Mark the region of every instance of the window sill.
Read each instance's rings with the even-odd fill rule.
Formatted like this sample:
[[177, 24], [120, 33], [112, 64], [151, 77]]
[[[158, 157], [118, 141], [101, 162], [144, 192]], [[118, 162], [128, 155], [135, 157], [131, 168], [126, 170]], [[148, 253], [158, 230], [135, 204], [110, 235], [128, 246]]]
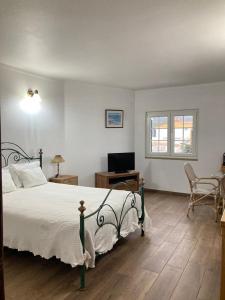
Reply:
[[183, 160], [194, 161], [198, 161], [198, 158], [196, 157], [183, 157], [167, 156], [145, 156], [146, 159], [162, 159], [166, 160], [164, 159], [171, 160]]

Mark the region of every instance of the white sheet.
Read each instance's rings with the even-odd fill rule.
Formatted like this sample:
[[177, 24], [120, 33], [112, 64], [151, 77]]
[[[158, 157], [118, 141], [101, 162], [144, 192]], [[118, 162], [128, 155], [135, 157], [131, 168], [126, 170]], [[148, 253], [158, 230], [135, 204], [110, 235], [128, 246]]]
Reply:
[[[21, 188], [9, 194], [3, 195], [4, 246], [20, 250], [32, 252], [35, 255], [39, 255], [47, 259], [53, 256], [55, 256], [65, 263], [71, 264], [71, 266], [81, 265], [85, 262], [91, 267], [95, 267], [95, 251], [103, 253], [109, 251], [113, 246], [117, 240], [116, 232], [115, 228], [109, 225], [105, 226], [99, 230], [96, 236], [95, 232], [98, 227], [96, 223], [96, 215], [85, 221], [86, 244], [85, 246], [86, 252], [83, 256], [79, 233], [79, 213], [78, 209], [80, 200], [84, 200], [86, 209], [85, 214], [86, 215], [96, 210], [100, 205], [104, 199], [108, 191], [107, 189], [102, 189], [51, 183], [26, 189]], [[132, 208], [127, 215], [120, 235], [125, 236], [138, 228], [137, 215], [136, 211]], [[118, 216], [121, 209], [122, 204], [128, 192], [123, 191], [113, 190], [107, 202], [114, 207]], [[104, 210], [105, 220], [115, 222], [113, 215], [107, 206]], [[139, 216], [141, 216], [141, 199], [139, 195], [136, 195], [137, 204]], [[146, 213], [145, 225], [149, 219]], [[127, 208], [130, 207], [130, 201], [127, 201]]]

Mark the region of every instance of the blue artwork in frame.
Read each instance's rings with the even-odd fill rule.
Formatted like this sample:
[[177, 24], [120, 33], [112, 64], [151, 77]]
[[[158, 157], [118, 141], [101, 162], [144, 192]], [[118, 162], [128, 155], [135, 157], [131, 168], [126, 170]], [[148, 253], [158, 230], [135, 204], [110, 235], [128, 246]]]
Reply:
[[123, 124], [124, 112], [123, 110], [113, 110], [108, 109], [106, 110], [105, 111], [105, 127], [108, 128], [123, 128]]

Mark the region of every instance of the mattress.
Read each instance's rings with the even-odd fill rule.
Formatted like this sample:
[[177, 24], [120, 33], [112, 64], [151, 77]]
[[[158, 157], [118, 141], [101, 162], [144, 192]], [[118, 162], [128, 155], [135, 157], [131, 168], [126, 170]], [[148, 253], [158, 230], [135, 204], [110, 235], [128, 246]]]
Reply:
[[[85, 220], [85, 253], [83, 253], [79, 234], [80, 220], [78, 208], [79, 208], [81, 199], [85, 201], [85, 216], [97, 210], [109, 191], [108, 189], [94, 188], [52, 183], [48, 183], [43, 185], [26, 189], [22, 188], [10, 193], [3, 195], [3, 236], [4, 246], [22, 251], [29, 251], [46, 259], [55, 256], [63, 262], [69, 264], [73, 267], [85, 264], [90, 267], [95, 267], [95, 252], [104, 253], [112, 249], [118, 238], [116, 228], [110, 225], [105, 225], [99, 229], [95, 215]], [[122, 206], [127, 196], [128, 198], [125, 205], [125, 212], [131, 205], [133, 195], [126, 191], [112, 190], [106, 203], [110, 206], [105, 206], [100, 213], [99, 217], [103, 214], [105, 222], [114, 223], [116, 219], [115, 215], [119, 218]], [[130, 209], [124, 220], [121, 230], [121, 236], [125, 237], [131, 232], [139, 228], [137, 214], [141, 216], [141, 196], [135, 193], [137, 211], [134, 209]], [[149, 217], [145, 212], [145, 231], [149, 226]], [[111, 209], [110, 205], [114, 208], [115, 216]]]

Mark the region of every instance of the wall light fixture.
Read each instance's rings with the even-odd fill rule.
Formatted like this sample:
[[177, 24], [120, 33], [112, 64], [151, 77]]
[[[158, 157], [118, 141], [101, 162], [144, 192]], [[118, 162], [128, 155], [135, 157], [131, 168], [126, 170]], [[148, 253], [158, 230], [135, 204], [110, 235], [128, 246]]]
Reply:
[[42, 101], [41, 97], [40, 97], [37, 89], [33, 90], [32, 89], [28, 89], [27, 93], [25, 97], [21, 102], [21, 105], [20, 105], [23, 111], [30, 114], [34, 114], [39, 112], [41, 108], [41, 101]]

